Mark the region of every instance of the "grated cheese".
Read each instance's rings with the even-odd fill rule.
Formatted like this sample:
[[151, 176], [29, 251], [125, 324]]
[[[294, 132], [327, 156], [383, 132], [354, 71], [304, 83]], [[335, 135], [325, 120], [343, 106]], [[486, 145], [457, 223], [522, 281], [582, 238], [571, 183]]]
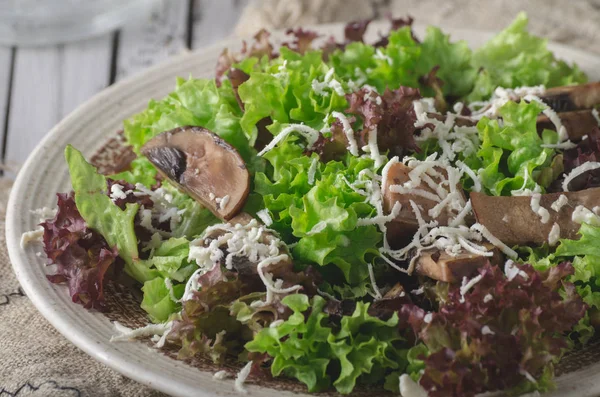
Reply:
[[327, 228], [327, 223], [323, 221], [320, 221], [314, 225], [311, 229], [311, 230], [306, 233], [307, 236], [309, 236], [317, 234], [321, 232]]
[[318, 139], [321, 133], [310, 127], [303, 124], [292, 124], [283, 129], [280, 133], [275, 136], [272, 141], [261, 150], [258, 154], [258, 156], [262, 156], [274, 148], [280, 142], [293, 132], [297, 132], [303, 136], [307, 141], [309, 149], [311, 148]]
[[565, 192], [568, 192], [568, 186], [571, 181], [577, 177], [588, 171], [600, 168], [600, 162], [587, 162], [575, 168], [568, 174], [563, 182], [562, 187]]
[[529, 102], [535, 101], [545, 106], [545, 107], [542, 113], [547, 116], [549, 120], [553, 123], [555, 127], [559, 137], [559, 142], [564, 142], [568, 140], [568, 136], [566, 128], [563, 125], [557, 112], [543, 102], [539, 96], [532, 94], [527, 94], [523, 99]]
[[468, 281], [467, 282], [467, 277], [463, 277], [462, 284], [460, 288], [460, 294], [461, 296], [460, 301], [461, 303], [465, 301], [464, 296], [465, 298], [465, 294], [483, 278], [482, 274], [479, 275], [474, 277]]
[[373, 288], [375, 301], [376, 300], [378, 300], [382, 299], [382, 295], [376, 283], [376, 280], [374, 274], [373, 267], [371, 263], [368, 263], [367, 265], [370, 279], [372, 288]]
[[512, 281], [517, 275], [519, 275], [525, 279], [527, 279], [530, 277], [524, 271], [520, 269], [516, 266], [514, 261], [509, 259], [505, 263], [505, 269], [504, 267], [506, 278], [507, 276], [508, 281]]
[[433, 318], [433, 314], [430, 312], [424, 316], [423, 321], [428, 324], [431, 323], [431, 322]]
[[256, 214], [263, 223], [268, 227], [272, 225], [273, 221], [270, 215], [269, 210], [265, 208], [257, 212]]
[[552, 208], [555, 212], [559, 212], [567, 203], [568, 205], [568, 198], [563, 194], [561, 194], [558, 199], [551, 204], [551, 210]]
[[271, 328], [275, 328], [284, 323], [285, 321], [283, 319], [279, 319], [272, 322], [269, 326]]
[[[374, 162], [374, 167], [379, 169], [383, 163], [384, 156], [380, 154], [378, 145], [377, 140], [377, 126], [375, 128], [369, 131], [368, 144], [370, 157]], [[376, 98], [380, 99], [379, 97]]]
[[167, 288], [169, 295], [170, 299], [174, 302], [176, 302], [176, 303], [180, 301], [181, 300], [177, 299], [174, 293], [173, 285], [171, 279], [167, 277], [167, 278], [164, 279], [165, 287]]
[[251, 370], [252, 365], [252, 361], [250, 361], [242, 368], [238, 374], [234, 383], [235, 390], [238, 392], [243, 394], [247, 394], [247, 390], [243, 386], [249, 375]]
[[478, 231], [493, 245], [498, 248], [503, 252], [510, 258], [514, 259], [518, 257], [517, 253], [497, 238], [491, 234], [487, 228], [481, 224], [476, 223], [470, 228], [477, 231]]
[[21, 235], [20, 245], [21, 249], [25, 249], [28, 244], [32, 242], [41, 242], [43, 237], [44, 231], [43, 227], [38, 227], [36, 230], [25, 232]]
[[110, 342], [116, 342], [129, 341], [138, 338], [142, 337], [146, 337], [158, 335], [164, 335], [171, 327], [173, 323], [149, 324], [141, 328], [133, 329], [124, 326], [115, 320], [113, 323], [115, 328], [119, 335], [115, 335], [110, 338]]
[[489, 326], [485, 325], [481, 328], [481, 331], [482, 335], [494, 335], [495, 333], [491, 330]]
[[349, 145], [348, 149], [353, 156], [359, 156], [358, 147], [354, 134], [354, 131], [351, 126], [349, 121], [345, 115], [339, 112], [335, 111], [331, 113], [332, 117], [339, 119], [342, 124], [344, 132], [348, 141]]
[[483, 301], [484, 303], [488, 303], [489, 301], [493, 300], [493, 296], [489, 293], [485, 295]]
[[549, 211], [540, 205], [541, 195], [540, 193], [534, 193], [531, 197], [530, 204], [531, 210], [539, 216], [542, 223], [544, 224], [548, 223], [549, 219], [550, 219], [550, 215]]
[[556, 244], [560, 238], [560, 227], [558, 223], [554, 223], [549, 233], [548, 238], [548, 242], [550, 246], [552, 246], [556, 245]]
[[568, 150], [577, 147], [577, 144], [576, 144], [569, 140], [560, 143], [554, 144], [541, 144], [540, 146], [543, 148], [547, 148], [563, 150]]
[[217, 371], [213, 376], [213, 379], [218, 380], [224, 380], [233, 376], [227, 371], [225, 370], [219, 370], [221, 371]]
[[126, 193], [123, 189], [125, 187], [121, 185], [116, 183], [111, 186], [110, 199], [114, 202], [118, 199], [125, 199], [127, 198], [127, 194], [133, 192], [129, 189]]
[[319, 161], [318, 157], [314, 157], [312, 160], [308, 170], [308, 184], [310, 185], [314, 185], [316, 173], [319, 162]]
[[399, 383], [400, 395], [403, 397], [427, 397], [428, 393], [417, 383], [407, 374], [404, 374], [399, 377]]
[[38, 216], [39, 222], [40, 223], [44, 222], [55, 217], [58, 209], [54, 208], [54, 209], [46, 207], [42, 207], [34, 210], [29, 211], [33, 214]]
[[600, 126], [600, 116], [598, 110], [595, 108], [593, 108], [591, 112], [593, 116], [596, 120], [598, 125]]
[[586, 223], [593, 226], [600, 226], [600, 217], [590, 210], [582, 205], [578, 205], [573, 212], [571, 217], [572, 221], [579, 224]]

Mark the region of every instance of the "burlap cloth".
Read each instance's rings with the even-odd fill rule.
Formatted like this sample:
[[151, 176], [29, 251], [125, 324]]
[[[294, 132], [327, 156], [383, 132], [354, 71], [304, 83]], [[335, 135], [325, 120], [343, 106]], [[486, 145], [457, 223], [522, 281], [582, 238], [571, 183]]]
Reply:
[[[482, 1], [453, 0], [449, 1], [427, 0], [375, 0], [371, 1], [351, 0], [264, 0], [251, 3], [245, 11], [236, 30], [237, 34], [248, 34], [261, 27], [275, 28], [383, 16], [390, 12], [397, 16], [411, 14], [419, 23], [438, 24], [462, 28], [469, 27], [491, 30], [498, 30], [510, 22], [517, 12], [523, 9], [529, 13], [531, 20], [531, 28], [535, 33], [591, 51], [600, 53], [600, 0], [575, 1], [561, 0], [510, 1], [506, 0]], [[4, 225], [4, 212], [11, 182], [0, 178], [0, 396], [158, 396], [162, 394], [130, 380], [92, 359], [57, 333], [52, 327], [36, 310], [22, 291], [12, 271], [5, 246]]]

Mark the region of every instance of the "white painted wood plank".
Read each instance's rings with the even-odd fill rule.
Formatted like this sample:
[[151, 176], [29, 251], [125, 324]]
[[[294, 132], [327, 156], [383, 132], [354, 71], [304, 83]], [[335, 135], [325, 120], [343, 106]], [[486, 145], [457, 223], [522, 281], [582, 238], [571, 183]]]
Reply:
[[142, 23], [141, 25], [123, 28], [120, 33], [117, 56], [116, 81], [159, 62], [186, 49], [189, 4], [189, 0], [163, 0], [152, 14], [149, 20]]
[[3, 137], [6, 132], [5, 129], [5, 119], [7, 112], [7, 108], [10, 83], [10, 71], [12, 50], [7, 47], [0, 47], [0, 152], [1, 154], [4, 141]]
[[101, 37], [65, 45], [63, 49], [61, 76], [61, 106], [59, 110], [61, 119], [74, 110], [78, 106], [109, 85], [110, 73], [110, 66], [112, 54], [112, 33]]
[[219, 41], [226, 38], [232, 34], [244, 8], [249, 2], [249, 0], [194, 0], [193, 30], [192, 47], [194, 49], [201, 48]]
[[8, 164], [22, 164], [33, 149], [54, 125], [81, 103], [89, 98], [106, 86], [109, 80], [111, 41], [111, 34], [100, 38], [59, 46], [28, 48], [17, 48], [16, 55], [7, 134], [6, 160]]
[[11, 166], [22, 164], [34, 147], [41, 139], [58, 121], [60, 105], [59, 99], [60, 89], [60, 54], [58, 48], [54, 47], [17, 49], [13, 79], [13, 88], [9, 112], [9, 122], [7, 132], [6, 162]]

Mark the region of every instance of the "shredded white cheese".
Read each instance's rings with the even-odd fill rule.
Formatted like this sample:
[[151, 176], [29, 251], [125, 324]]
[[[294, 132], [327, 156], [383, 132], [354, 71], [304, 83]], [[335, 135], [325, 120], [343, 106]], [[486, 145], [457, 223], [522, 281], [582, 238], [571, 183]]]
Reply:
[[495, 333], [491, 330], [489, 326], [485, 325], [481, 328], [481, 331], [482, 335], [494, 335]]
[[431, 323], [431, 322], [433, 318], [433, 314], [430, 312], [424, 316], [423, 321], [428, 324]]
[[213, 379], [218, 380], [224, 380], [233, 376], [227, 371], [225, 370], [219, 370], [221, 371], [217, 371], [213, 376]]
[[488, 303], [489, 301], [493, 300], [493, 296], [489, 293], [485, 295], [483, 301], [484, 303]]
[[157, 335], [162, 335], [170, 329], [173, 323], [149, 324], [141, 328], [133, 329], [124, 326], [118, 322], [113, 322], [115, 328], [119, 335], [115, 335], [110, 338], [110, 342], [118, 342], [134, 340], [134, 339], [142, 337], [147, 337]]
[[404, 374], [399, 377], [399, 383], [400, 395], [403, 397], [427, 397], [428, 393], [417, 383], [407, 374]]
[[568, 192], [568, 186], [571, 181], [577, 177], [588, 171], [600, 168], [600, 162], [587, 162], [575, 168], [568, 174], [563, 182], [562, 187], [565, 192]]
[[519, 256], [516, 252], [506, 245], [500, 240], [491, 234], [487, 228], [481, 224], [475, 223], [471, 228], [471, 229], [479, 231], [490, 243], [498, 248], [506, 255], [510, 258], [516, 259]]
[[125, 199], [127, 198], [127, 194], [133, 192], [130, 190], [126, 192], [122, 189], [125, 187], [121, 185], [116, 183], [111, 186], [111, 188], [110, 197], [113, 202], [117, 200], [118, 199]]
[[311, 163], [308, 170], [308, 181], [309, 185], [314, 185], [316, 173], [319, 162], [319, 161], [318, 157], [314, 157], [311, 161]]
[[327, 228], [327, 223], [323, 221], [320, 221], [314, 225], [311, 229], [311, 230], [306, 233], [307, 236], [309, 236], [317, 234], [321, 232]]
[[549, 233], [548, 238], [548, 242], [550, 246], [552, 246], [556, 245], [556, 244], [560, 238], [560, 226], [555, 222], [552, 227]]
[[548, 223], [548, 222], [550, 218], [550, 214], [548, 210], [540, 205], [541, 195], [542, 194], [536, 193], [531, 196], [530, 204], [531, 210], [539, 216], [542, 223], [544, 224]]
[[376, 281], [372, 265], [369, 262], [367, 265], [371, 283], [372, 289], [373, 287], [374, 296], [375, 300], [379, 300], [382, 299], [382, 295], [376, 283]]
[[335, 111], [331, 113], [332, 117], [339, 119], [342, 124], [344, 132], [348, 141], [349, 146], [348, 149], [350, 153], [354, 156], [358, 156], [359, 154], [358, 149], [358, 145], [354, 135], [354, 131], [351, 126], [349, 121], [345, 115], [340, 112]]
[[598, 125], [600, 126], [600, 116], [598, 110], [595, 108], [593, 108], [591, 112], [593, 116], [596, 120]]
[[272, 141], [261, 150], [258, 154], [258, 156], [262, 156], [274, 148], [280, 142], [293, 132], [296, 132], [302, 135], [307, 141], [308, 147], [311, 148], [318, 139], [320, 135], [318, 131], [310, 127], [303, 124], [292, 124], [280, 131], [280, 133], [275, 136]]
[[264, 225], [268, 227], [272, 225], [273, 221], [270, 215], [269, 210], [265, 208], [257, 212], [256, 214], [263, 223]]
[[573, 212], [571, 218], [573, 222], [580, 224], [585, 223], [589, 224], [593, 226], [600, 226], [600, 217], [590, 210], [582, 205], [578, 205]]
[[21, 249], [25, 249], [28, 244], [32, 242], [41, 242], [42, 238], [43, 238], [44, 230], [42, 227], [38, 227], [36, 230], [25, 232], [21, 235], [20, 245]]
[[567, 203], [568, 205], [568, 198], [563, 194], [561, 194], [556, 201], [554, 201], [551, 205], [551, 209], [555, 211], [555, 212], [559, 212]]
[[236, 378], [234, 385], [236, 391], [243, 394], [247, 394], [247, 390], [243, 386], [249, 375], [251, 370], [252, 365], [252, 361], [250, 361], [241, 369]]
[[530, 278], [529, 277], [524, 271], [518, 268], [513, 260], [507, 260], [505, 263], [505, 274], [508, 280], [511, 281], [518, 275], [526, 279]]
[[462, 284], [460, 288], [460, 296], [461, 294], [460, 302], [464, 302], [465, 300], [464, 298], [466, 293], [474, 286], [484, 277], [480, 274], [467, 281], [467, 277], [463, 277]]

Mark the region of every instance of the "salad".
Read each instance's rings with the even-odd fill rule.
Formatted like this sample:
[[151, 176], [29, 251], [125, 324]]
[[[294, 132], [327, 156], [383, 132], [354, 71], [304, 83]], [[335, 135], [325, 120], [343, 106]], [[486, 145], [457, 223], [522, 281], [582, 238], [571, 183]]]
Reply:
[[176, 348], [181, 359], [202, 355], [220, 363], [238, 361], [240, 373], [218, 372], [216, 378], [236, 377], [235, 387], [244, 392], [243, 381], [272, 377], [296, 378], [310, 392], [334, 390], [345, 395], [366, 387], [378, 395], [387, 390], [405, 395], [470, 396], [498, 389], [514, 394], [553, 389], [554, 368], [565, 352], [590, 342], [600, 321], [600, 248], [600, 134], [599, 125], [600, 83], [589, 83], [578, 67], [555, 58], [544, 39], [529, 34], [524, 14], [476, 51], [431, 26], [421, 40], [413, 36], [410, 19], [391, 20], [391, 31], [372, 44], [362, 40], [369, 21], [352, 22], [345, 27], [345, 41], [320, 40], [315, 32], [299, 29], [289, 31], [289, 40], [276, 48], [263, 30], [239, 54], [224, 50], [218, 62], [215, 79], [179, 79], [173, 92], [124, 122], [123, 138], [135, 156], [117, 175], [102, 175], [73, 146], [64, 150], [74, 191], [58, 194], [57, 213], [42, 223], [44, 252], [57, 271], [48, 280], [67, 284], [72, 300], [90, 309], [104, 310], [106, 280], [133, 279], [143, 295], [140, 305], [148, 314], [148, 326], [133, 330], [118, 324], [114, 341], [151, 337], [157, 348]]

